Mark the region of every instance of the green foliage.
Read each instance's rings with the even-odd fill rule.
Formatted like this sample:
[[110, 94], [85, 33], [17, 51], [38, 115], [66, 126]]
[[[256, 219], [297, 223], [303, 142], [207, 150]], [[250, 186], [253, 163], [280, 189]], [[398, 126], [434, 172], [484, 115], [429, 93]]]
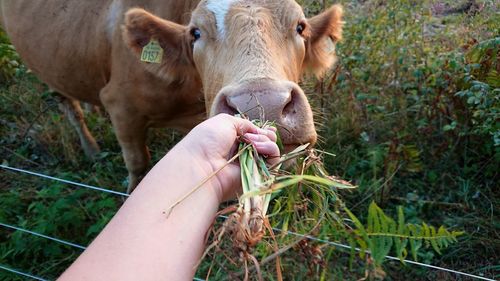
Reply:
[[[485, 135], [491, 135], [494, 141], [495, 146], [500, 146], [500, 54], [500, 36], [480, 43], [471, 48], [465, 56], [466, 60], [466, 72], [464, 76], [464, 85], [462, 90], [456, 93], [456, 96], [460, 97], [466, 100], [468, 109], [471, 113], [472, 133], [482, 136]], [[455, 129], [451, 126], [450, 129]]]
[[471, 48], [466, 55], [467, 63], [469, 64], [470, 68], [466, 76], [467, 80], [474, 79], [481, 81], [489, 85], [493, 88], [500, 88], [500, 37], [496, 37], [479, 43]]
[[[320, 230], [335, 241], [348, 242], [352, 249], [350, 256], [354, 257], [354, 249], [359, 248], [359, 256], [363, 260], [368, 252], [372, 258], [375, 269], [380, 275], [387, 255], [392, 251], [403, 263], [410, 251], [414, 260], [418, 260], [418, 255], [423, 253], [425, 248], [429, 248], [441, 255], [441, 250], [456, 242], [458, 236], [464, 233], [456, 231], [450, 232], [443, 226], [436, 228], [425, 223], [406, 223], [403, 208], [398, 207], [397, 221], [386, 215], [380, 207], [374, 202], [370, 204], [365, 225], [344, 204], [339, 193], [343, 190], [353, 190], [353, 186], [346, 182], [327, 175], [322, 165], [320, 158], [313, 153], [309, 153], [298, 158], [295, 173], [287, 176], [277, 176], [275, 184], [269, 189], [265, 191], [248, 192], [248, 187], [244, 187], [244, 195], [240, 200], [260, 194], [274, 193], [274, 197], [271, 203], [271, 224], [278, 227], [284, 231], [301, 232], [305, 229]], [[260, 249], [259, 253], [265, 256], [273, 253], [272, 241], [267, 241]], [[277, 243], [281, 248], [287, 243], [283, 235], [277, 239]], [[300, 153], [300, 147], [289, 155]], [[348, 219], [353, 222], [353, 226], [345, 223]], [[246, 176], [242, 178], [249, 178], [250, 174], [242, 170]], [[230, 245], [226, 253], [231, 251]], [[215, 254], [212, 259], [218, 258]]]
[[[446, 260], [451, 268], [457, 260], [473, 260], [480, 264], [490, 265], [489, 259], [498, 260], [498, 239], [494, 238], [499, 228], [486, 213], [496, 213], [494, 206], [499, 204], [498, 189], [500, 158], [498, 143], [499, 126], [498, 105], [499, 94], [497, 85], [498, 57], [499, 1], [476, 1], [482, 8], [478, 13], [441, 15], [434, 10], [434, 5], [462, 5], [453, 1], [386, 1], [342, 1], [347, 10], [344, 29], [344, 39], [337, 47], [339, 65], [319, 83], [304, 83], [317, 94], [311, 98], [319, 108], [316, 119], [320, 120], [319, 128], [324, 139], [320, 146], [337, 156], [326, 158], [327, 168], [356, 184], [360, 192], [345, 194], [346, 205], [364, 222], [366, 218], [360, 210], [373, 199], [386, 210], [397, 204], [405, 203], [404, 212], [409, 222], [420, 225], [422, 220], [435, 224], [453, 225], [454, 229], [466, 229], [467, 251], [463, 247], [463, 242], [455, 243], [439, 260]], [[427, 252], [416, 255], [421, 261], [432, 262], [433, 253]], [[320, 10], [323, 1], [309, 1], [314, 3], [314, 11]], [[365, 239], [350, 239], [349, 243], [363, 247], [356, 242], [364, 243]], [[415, 270], [409, 279], [417, 279]], [[427, 275], [423, 272], [420, 278], [425, 279]]]
[[[456, 237], [464, 233], [455, 231], [449, 232], [446, 228], [442, 226], [437, 230], [432, 226], [428, 226], [425, 222], [420, 225], [414, 224], [406, 224], [402, 207], [398, 207], [398, 218], [397, 222], [385, 214], [382, 209], [373, 202], [369, 205], [366, 228], [356, 216], [346, 208], [346, 212], [357, 228], [353, 233], [357, 236], [356, 239], [348, 239], [351, 243], [351, 247], [355, 247], [359, 246], [362, 252], [360, 255], [364, 257], [364, 253], [367, 249], [373, 258], [376, 266], [381, 266], [385, 258], [390, 252], [392, 248], [402, 263], [406, 257], [408, 252], [407, 248], [409, 243], [410, 250], [413, 258], [417, 262], [417, 254], [422, 245], [422, 241], [430, 245], [437, 253], [441, 254], [441, 250], [447, 247], [452, 243], [458, 242]], [[357, 240], [357, 245], [353, 242]]]
[[[118, 207], [117, 199], [104, 195], [99, 195], [84, 189], [74, 190], [68, 189], [65, 185], [52, 183], [47, 185], [41, 185], [39, 190], [14, 188], [0, 196], [0, 203], [2, 207], [0, 211], [0, 221], [21, 227], [36, 232], [86, 246], [102, 229], [115, 213]], [[4, 240], [0, 240], [0, 254], [3, 255], [2, 264], [7, 265], [13, 265], [17, 268], [23, 268], [32, 272], [37, 272], [45, 277], [54, 278], [80, 254], [81, 250], [77, 249], [45, 239], [36, 237], [25, 233], [8, 231]], [[0, 272], [0, 278], [4, 272]], [[58, 263], [54, 264], [55, 259]]]
[[2, 29], [0, 29], [0, 82], [4, 83], [12, 79], [15, 74], [20, 70], [21, 64], [19, 56], [12, 45], [10, 43]]
[[[338, 157], [327, 159], [328, 166], [347, 178], [354, 179], [362, 193], [373, 194], [377, 202], [385, 204], [389, 200], [395, 184], [406, 184], [403, 179], [421, 180], [420, 185], [429, 187], [446, 185], [444, 178], [435, 175], [451, 174], [453, 178], [474, 177], [477, 170], [486, 179], [479, 184], [485, 184], [488, 191], [495, 180], [500, 158], [498, 147], [498, 88], [486, 81], [485, 76], [492, 82], [495, 75], [493, 69], [498, 69], [497, 39], [491, 39], [498, 27], [498, 4], [484, 0], [484, 9], [475, 17], [468, 15], [434, 16], [431, 3], [410, 1], [368, 1], [363, 4], [349, 2], [352, 13], [346, 13], [344, 39], [338, 46], [339, 66], [320, 83], [313, 86], [320, 91], [314, 99], [322, 108], [322, 135], [326, 137], [324, 147], [336, 153]], [[467, 56], [468, 50], [482, 50]], [[473, 57], [480, 60], [479, 64], [471, 62]], [[404, 191], [399, 185], [397, 190]], [[407, 194], [398, 192], [403, 197]]]

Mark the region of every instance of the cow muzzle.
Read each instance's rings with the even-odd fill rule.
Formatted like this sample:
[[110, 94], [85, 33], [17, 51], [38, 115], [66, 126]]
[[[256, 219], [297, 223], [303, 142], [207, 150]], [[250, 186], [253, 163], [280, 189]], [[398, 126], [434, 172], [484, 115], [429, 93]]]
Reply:
[[300, 87], [295, 83], [288, 81], [279, 81], [267, 79], [261, 79], [234, 85], [230, 85], [223, 88], [217, 95], [211, 107], [211, 116], [221, 113], [226, 113], [231, 115], [242, 114], [248, 117], [252, 120], [257, 119], [271, 121], [275, 122], [280, 134], [283, 143], [286, 147], [288, 151], [299, 145], [307, 143], [314, 144], [317, 138], [313, 118], [312, 110], [304, 93]]

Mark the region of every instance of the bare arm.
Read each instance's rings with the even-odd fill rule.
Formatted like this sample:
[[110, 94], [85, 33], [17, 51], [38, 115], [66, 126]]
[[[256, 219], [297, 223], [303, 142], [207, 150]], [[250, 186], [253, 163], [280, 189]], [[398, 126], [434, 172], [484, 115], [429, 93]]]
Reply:
[[192, 131], [186, 138], [169, 152], [149, 173], [115, 216], [89, 247], [65, 273], [61, 276], [60, 280], [192, 280], [196, 270], [195, 266], [203, 252], [205, 235], [213, 220], [219, 204], [226, 199], [235, 195], [239, 181], [239, 167], [234, 164], [225, 167], [221, 172], [173, 209], [167, 219], [166, 213], [168, 208], [211, 174], [226, 163], [238, 135], [246, 134], [263, 154], [278, 155], [278, 149], [274, 142], [276, 137], [272, 131], [258, 129], [246, 121], [227, 116], [220, 116], [203, 123]]

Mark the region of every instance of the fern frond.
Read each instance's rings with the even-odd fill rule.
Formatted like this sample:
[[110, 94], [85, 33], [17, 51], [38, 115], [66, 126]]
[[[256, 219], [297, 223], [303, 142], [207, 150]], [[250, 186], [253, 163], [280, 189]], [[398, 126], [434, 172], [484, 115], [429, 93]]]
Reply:
[[463, 234], [463, 232], [453, 231], [449, 231], [442, 225], [438, 229], [423, 222], [421, 225], [405, 223], [404, 213], [402, 207], [398, 208], [398, 217], [397, 222], [392, 218], [387, 216], [379, 206], [372, 202], [369, 207], [366, 228], [354, 214], [344, 207], [345, 211], [353, 222], [356, 229], [353, 232], [357, 239], [348, 239], [351, 245], [355, 241], [363, 251], [368, 249], [373, 259], [376, 266], [380, 266], [391, 250], [395, 252], [397, 257], [403, 262], [408, 253], [408, 243], [414, 260], [417, 260], [418, 252], [424, 243], [432, 248], [436, 253], [441, 254], [441, 250], [447, 247], [452, 243], [457, 242], [457, 237]]

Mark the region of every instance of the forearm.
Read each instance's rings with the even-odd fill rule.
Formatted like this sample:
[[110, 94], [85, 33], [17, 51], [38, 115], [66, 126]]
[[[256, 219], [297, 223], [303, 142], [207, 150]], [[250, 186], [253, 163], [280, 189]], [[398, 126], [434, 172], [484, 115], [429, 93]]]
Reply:
[[220, 200], [211, 189], [214, 182], [210, 181], [176, 207], [167, 218], [166, 213], [168, 208], [202, 181], [210, 172], [209, 167], [202, 167], [185, 155], [184, 151], [175, 148], [155, 166], [103, 231], [83, 254], [62, 276], [63, 280], [189, 280], [195, 272], [195, 266], [204, 248], [204, 237], [213, 220]]

